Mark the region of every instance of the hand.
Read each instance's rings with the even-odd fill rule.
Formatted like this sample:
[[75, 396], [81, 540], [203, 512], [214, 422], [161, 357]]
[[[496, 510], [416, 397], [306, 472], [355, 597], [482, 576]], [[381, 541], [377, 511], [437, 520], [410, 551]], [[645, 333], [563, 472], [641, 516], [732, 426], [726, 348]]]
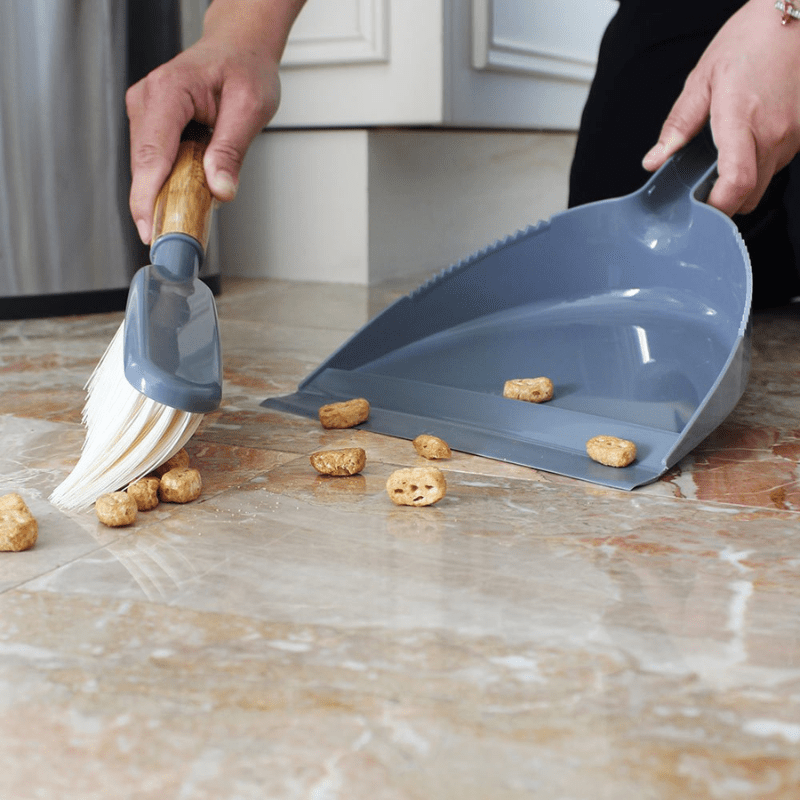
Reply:
[[664, 124], [657, 143], [643, 159], [644, 169], [655, 170], [699, 132], [709, 118], [718, 154], [718, 179], [708, 198], [708, 203], [727, 214], [748, 213], [754, 210], [775, 173], [787, 165], [800, 150], [800, 21], [792, 20], [785, 26], [781, 25], [781, 16], [768, 0], [749, 0], [718, 32], [691, 73]]
[[260, 0], [245, 6], [225, 0], [215, 0], [206, 15], [203, 36], [197, 43], [151, 73], [128, 90], [126, 102], [130, 125], [132, 182], [130, 197], [130, 209], [142, 241], [149, 245], [152, 233], [153, 209], [157, 195], [175, 160], [181, 133], [188, 122], [193, 119], [214, 128], [204, 159], [206, 177], [212, 194], [220, 201], [232, 200], [237, 190], [240, 170], [249, 145], [275, 114], [280, 100], [279, 62], [290, 27], [302, 5], [302, 0]]

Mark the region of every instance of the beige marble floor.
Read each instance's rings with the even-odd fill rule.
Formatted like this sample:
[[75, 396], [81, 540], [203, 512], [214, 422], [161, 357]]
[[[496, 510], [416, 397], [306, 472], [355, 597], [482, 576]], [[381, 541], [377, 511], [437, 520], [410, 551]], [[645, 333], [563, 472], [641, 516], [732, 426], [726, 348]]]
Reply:
[[[262, 398], [287, 392], [392, 295], [392, 290], [269, 281], [228, 281], [219, 303], [226, 371], [223, 408], [207, 416], [188, 448], [206, 483], [202, 499], [188, 506], [161, 506], [128, 529], [106, 529], [89, 513], [62, 513], [46, 500], [78, 456], [83, 383], [120, 322], [120, 314], [0, 323], [0, 493], [19, 490], [40, 522], [40, 539], [32, 551], [0, 555], [0, 799], [5, 800], [173, 800], [467, 800], [541, 798], [548, 800], [771, 800], [800, 797], [800, 315], [794, 308], [757, 315], [754, 324], [754, 366], [748, 391], [727, 422], [657, 484], [627, 493], [457, 453], [444, 465], [450, 493], [438, 505], [423, 509], [394, 508], [383, 489], [392, 469], [421, 462], [408, 443], [359, 430], [325, 431], [314, 421], [259, 409]], [[326, 479], [311, 471], [307, 456], [317, 448], [364, 446], [368, 467], [357, 478]]]

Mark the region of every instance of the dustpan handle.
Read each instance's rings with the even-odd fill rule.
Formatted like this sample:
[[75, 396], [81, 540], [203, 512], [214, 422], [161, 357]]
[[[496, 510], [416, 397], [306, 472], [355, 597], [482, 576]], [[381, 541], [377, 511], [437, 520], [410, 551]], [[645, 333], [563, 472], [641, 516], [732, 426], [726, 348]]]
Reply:
[[196, 240], [204, 253], [208, 244], [213, 210], [216, 202], [208, 186], [203, 165], [204, 154], [211, 137], [208, 127], [191, 122], [184, 132], [172, 170], [157, 197], [154, 209], [154, 222], [152, 246], [164, 235], [176, 233], [184, 234]]
[[712, 137], [710, 126], [706, 125], [687, 145], [673, 157], [673, 163], [679, 179], [688, 187], [693, 189], [695, 198], [702, 201], [706, 200], [718, 175], [716, 168], [718, 153]]
[[708, 125], [665, 163], [649, 180], [639, 192], [646, 207], [657, 207], [690, 196], [701, 202], [706, 200], [718, 176], [716, 168], [718, 153], [711, 134], [710, 127]]

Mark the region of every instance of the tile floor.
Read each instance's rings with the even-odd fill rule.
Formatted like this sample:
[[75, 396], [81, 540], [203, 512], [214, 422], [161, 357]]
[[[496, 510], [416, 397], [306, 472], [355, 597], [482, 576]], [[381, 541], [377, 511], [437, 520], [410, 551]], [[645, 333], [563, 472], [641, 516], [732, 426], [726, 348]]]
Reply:
[[[423, 509], [396, 508], [384, 494], [385, 479], [394, 468], [420, 462], [407, 443], [359, 430], [326, 432], [313, 421], [258, 408], [264, 397], [290, 392], [307, 373], [394, 295], [391, 288], [228, 280], [219, 304], [226, 372], [223, 408], [207, 416], [188, 448], [206, 483], [202, 499], [187, 506], [161, 506], [128, 529], [106, 529], [89, 513], [62, 513], [46, 499], [74, 463], [81, 443], [82, 386], [120, 321], [120, 314], [0, 323], [0, 493], [19, 490], [40, 522], [40, 540], [29, 552], [0, 554], [0, 799], [5, 800], [256, 800], [517, 800], [769, 799], [800, 798], [800, 312], [792, 307], [755, 316], [753, 373], [746, 395], [723, 426], [658, 483], [627, 493], [457, 453], [445, 465], [450, 493], [438, 505]], [[363, 445], [370, 461], [361, 476], [328, 480], [311, 471], [307, 456], [317, 448]]]

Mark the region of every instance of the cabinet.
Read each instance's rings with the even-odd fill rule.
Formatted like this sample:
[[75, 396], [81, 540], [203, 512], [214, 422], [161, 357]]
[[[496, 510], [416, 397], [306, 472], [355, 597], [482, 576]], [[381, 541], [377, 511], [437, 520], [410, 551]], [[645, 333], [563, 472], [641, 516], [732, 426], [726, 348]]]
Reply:
[[308, 0], [291, 36], [284, 58], [284, 98], [275, 126], [434, 125], [465, 127], [575, 129], [593, 71], [600, 37], [617, 4], [612, 0], [586, 0], [578, 5], [559, 0]]

